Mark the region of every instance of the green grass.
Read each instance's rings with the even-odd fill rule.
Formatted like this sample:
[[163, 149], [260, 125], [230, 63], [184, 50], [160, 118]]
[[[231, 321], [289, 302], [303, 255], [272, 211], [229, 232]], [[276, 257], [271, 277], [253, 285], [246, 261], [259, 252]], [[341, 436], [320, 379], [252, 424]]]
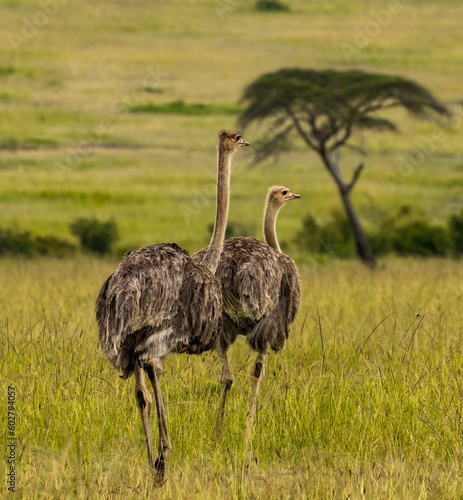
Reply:
[[[287, 1], [290, 13], [259, 13], [244, 1], [219, 16], [214, 1], [124, 2], [117, 0], [67, 2], [47, 24], [15, 51], [8, 39], [42, 8], [35, 0], [3, 2], [0, 35], [6, 45], [0, 69], [0, 227], [70, 238], [69, 224], [80, 217], [117, 221], [122, 249], [171, 240], [194, 252], [209, 241], [208, 226], [213, 220], [217, 131], [234, 127], [242, 89], [262, 73], [290, 66], [339, 69], [350, 67], [402, 75], [423, 84], [448, 104], [462, 99], [463, 57], [462, 2], [403, 2], [403, 10], [347, 63], [340, 48], [341, 42], [353, 43], [356, 27], [363, 29], [385, 2], [322, 2]], [[248, 226], [260, 237], [261, 214], [268, 185], [283, 183], [303, 197], [283, 209], [278, 221], [279, 238], [301, 268], [304, 290], [303, 305], [285, 352], [269, 358], [252, 442], [254, 459], [248, 470], [242, 471], [243, 432], [249, 393], [249, 373], [253, 360], [242, 341], [233, 347], [232, 360], [235, 377], [222, 440], [214, 442], [211, 431], [219, 396], [217, 356], [168, 358], [163, 383], [173, 446], [165, 488], [155, 494], [162, 498], [457, 498], [462, 496], [461, 400], [462, 264], [444, 260], [385, 260], [374, 274], [354, 262], [330, 261], [322, 266], [297, 250], [293, 240], [308, 212], [322, 222], [339, 206], [338, 194], [318, 158], [297, 141], [290, 152], [253, 169], [246, 168], [253, 150], [239, 152], [234, 158], [230, 220]], [[139, 418], [134, 404], [133, 381], [122, 382], [98, 352], [93, 307], [98, 288], [117, 262], [80, 257], [74, 259], [0, 260], [0, 364], [5, 398], [8, 383], [17, 385], [18, 438], [18, 494], [24, 498], [147, 498], [153, 495]], [[414, 121], [400, 113], [393, 114], [402, 134], [365, 134], [355, 138], [368, 152], [366, 159], [347, 151], [342, 166], [348, 174], [363, 160], [367, 166], [352, 196], [365, 225], [374, 226], [381, 214], [393, 213], [406, 204], [438, 223], [462, 209], [461, 121], [442, 127], [445, 137], [417, 166], [400, 176], [400, 160], [432, 137], [438, 125]], [[244, 134], [252, 144], [264, 130], [256, 128]], [[4, 436], [6, 413], [4, 406], [0, 420]], [[148, 113], [129, 112], [148, 104]]]
[[207, 105], [200, 103], [186, 103], [181, 100], [163, 104], [149, 103], [137, 104], [129, 107], [129, 111], [136, 113], [144, 112], [142, 113], [168, 114], [194, 116], [202, 116], [217, 115], [221, 116], [232, 115], [238, 115], [240, 109], [236, 106], [229, 106]]
[[[44, 235], [68, 236], [68, 224], [80, 216], [114, 217], [121, 229], [121, 247], [175, 240], [193, 250], [205, 244], [213, 212], [210, 202], [214, 185], [215, 139], [219, 129], [235, 127], [237, 104], [244, 86], [262, 73], [286, 66], [346, 68], [340, 42], [353, 43], [355, 26], [364, 27], [371, 19], [371, 10], [377, 12], [384, 8], [383, 3], [352, 2], [348, 6], [339, 1], [316, 6], [296, 1], [289, 3], [291, 11], [282, 15], [255, 12], [251, 5], [240, 4], [220, 18], [213, 3], [204, 1], [191, 4], [176, 2], [156, 6], [155, 14], [148, 2], [136, 2], [124, 8], [124, 16], [117, 2], [107, 0], [96, 7], [88, 1], [66, 4], [29, 42], [6, 54], [0, 70], [0, 96], [4, 105], [0, 111], [0, 206], [3, 223]], [[392, 117], [400, 124], [401, 134], [366, 134], [355, 139], [369, 152], [365, 159], [347, 151], [342, 161], [347, 174], [362, 160], [367, 165], [353, 198], [366, 225], [375, 223], [370, 214], [390, 211], [403, 204], [413, 205], [439, 221], [460, 210], [462, 198], [460, 144], [461, 124], [444, 128], [445, 138], [409, 175], [399, 176], [400, 157], [418, 148], [417, 141], [432, 137], [436, 124], [418, 123], [397, 112]], [[446, 102], [461, 99], [462, 55], [459, 4], [408, 3], [367, 47], [356, 54], [351, 64], [368, 70], [402, 74], [424, 84]], [[245, 161], [237, 156], [233, 180], [232, 219], [253, 218], [250, 222], [258, 236], [262, 201], [269, 184], [286, 184], [304, 196], [298, 206], [284, 209], [279, 227], [281, 239], [289, 242], [300, 227], [299, 220], [309, 212], [322, 219], [339, 205], [338, 195], [318, 158], [297, 142], [294, 151], [282, 156], [276, 164], [269, 161], [253, 170], [244, 169]], [[0, 34], [22, 33], [24, 18], [31, 19], [38, 9], [36, 2], [7, 3], [0, 22]], [[256, 128], [245, 135], [252, 144], [263, 130]]]
[[[219, 361], [211, 352], [200, 357], [172, 356], [167, 359], [162, 382], [173, 449], [169, 459], [167, 486], [156, 494], [161, 498], [256, 498], [304, 498], [342, 496], [388, 498], [399, 497], [428, 498], [460, 496], [463, 452], [461, 441], [462, 308], [461, 303], [462, 264], [450, 261], [389, 260], [385, 267], [373, 273], [353, 262], [301, 267], [305, 297], [285, 352], [268, 358], [252, 440], [252, 463], [243, 471], [243, 433], [250, 386], [249, 374], [254, 358], [241, 338], [230, 352], [235, 379], [225, 417], [223, 438], [216, 442], [211, 431], [219, 398]], [[76, 496], [90, 498], [136, 496], [147, 499], [153, 493], [139, 416], [135, 406], [133, 379], [122, 381], [97, 350], [93, 305], [99, 286], [116, 263], [87, 257], [72, 260], [0, 261], [1, 302], [8, 305], [0, 324], [1, 368], [5, 383], [16, 386], [18, 450], [18, 493], [23, 497]]]

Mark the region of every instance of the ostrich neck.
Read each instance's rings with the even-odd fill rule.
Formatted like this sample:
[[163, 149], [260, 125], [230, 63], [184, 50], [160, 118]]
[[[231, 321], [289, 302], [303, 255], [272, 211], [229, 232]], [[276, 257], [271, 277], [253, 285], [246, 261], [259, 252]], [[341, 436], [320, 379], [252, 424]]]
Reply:
[[231, 170], [231, 153], [224, 151], [219, 145], [218, 158], [217, 189], [216, 206], [216, 215], [213, 234], [206, 255], [203, 260], [202, 264], [206, 266], [214, 275], [216, 272], [219, 262], [224, 243], [228, 215], [229, 205], [230, 176]]
[[279, 208], [267, 202], [264, 218], [264, 236], [267, 243], [271, 247], [278, 252], [282, 253], [281, 252], [276, 233], [276, 222], [279, 210]]

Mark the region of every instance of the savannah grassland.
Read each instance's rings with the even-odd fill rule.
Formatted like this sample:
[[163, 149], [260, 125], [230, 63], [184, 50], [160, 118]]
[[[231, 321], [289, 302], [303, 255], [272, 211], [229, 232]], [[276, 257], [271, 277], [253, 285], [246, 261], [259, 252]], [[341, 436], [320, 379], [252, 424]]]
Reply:
[[[9, 259], [0, 260], [1, 436], [6, 437], [8, 385], [16, 386], [17, 437], [16, 494], [21, 498], [455, 498], [463, 497], [463, 416], [462, 295], [463, 265], [458, 261], [387, 258], [374, 273], [354, 261], [329, 260], [318, 264], [293, 243], [303, 216], [310, 213], [322, 221], [339, 206], [336, 191], [316, 157], [296, 143], [293, 151], [253, 169], [246, 169], [246, 153], [235, 156], [230, 217], [258, 237], [264, 193], [270, 184], [287, 184], [303, 198], [283, 208], [277, 229], [287, 251], [298, 260], [303, 284], [303, 297], [299, 317], [284, 353], [269, 356], [252, 441], [252, 461], [243, 467], [243, 431], [249, 393], [249, 373], [253, 360], [245, 343], [239, 340], [230, 353], [235, 375], [221, 439], [214, 441], [212, 429], [219, 398], [219, 361], [214, 353], [202, 357], [172, 356], [166, 360], [163, 387], [173, 448], [168, 465], [168, 481], [162, 489], [153, 490], [132, 381], [122, 381], [99, 353], [93, 307], [99, 287], [118, 261], [82, 255], [73, 258]], [[37, 1], [9, 1], [2, 4], [0, 31], [3, 51], [0, 66], [0, 226], [71, 238], [68, 224], [79, 217], [113, 218], [120, 227], [120, 249], [173, 240], [193, 252], [207, 243], [214, 210], [215, 140], [218, 129], [235, 127], [236, 115], [225, 111], [236, 106], [244, 86], [262, 73], [285, 66], [355, 68], [405, 75], [425, 85], [447, 103], [463, 100], [462, 2], [402, 2], [403, 9], [348, 64], [338, 44], [353, 43], [355, 26], [364, 27], [387, 2], [318, 2], [288, 1], [293, 11], [285, 14], [253, 13], [249, 2], [229, 2], [237, 6], [219, 17], [214, 1], [133, 2], [70, 0], [40, 29], [14, 51], [8, 38], [41, 8]], [[419, 124], [395, 112], [402, 134], [355, 137], [369, 151], [364, 172], [353, 197], [366, 226], [405, 204], [439, 223], [463, 207], [462, 125], [440, 126], [446, 138], [423, 155], [416, 168], [401, 174], [399, 157], [429, 142], [438, 124]], [[179, 101], [209, 105], [214, 112], [201, 116], [126, 112], [133, 105]], [[351, 152], [344, 157], [347, 172], [361, 160]], [[251, 143], [262, 131], [254, 128], [244, 135]], [[6, 473], [6, 440], [2, 446]], [[7, 495], [6, 481], [2, 480], [2, 494]]]

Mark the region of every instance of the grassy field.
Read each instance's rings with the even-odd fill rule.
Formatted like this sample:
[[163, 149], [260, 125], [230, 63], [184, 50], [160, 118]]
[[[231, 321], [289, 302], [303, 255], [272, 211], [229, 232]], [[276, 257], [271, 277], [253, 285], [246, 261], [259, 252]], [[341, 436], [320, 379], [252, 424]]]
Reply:
[[[42, 8], [34, 1], [8, 2], [1, 12], [0, 33], [6, 48], [0, 67], [0, 205], [3, 226], [16, 226], [40, 234], [55, 234], [71, 238], [68, 224], [78, 217], [114, 218], [121, 229], [121, 248], [173, 240], [195, 251], [208, 240], [207, 225], [214, 215], [210, 203], [214, 187], [215, 143], [218, 129], [235, 127], [236, 117], [226, 112], [237, 104], [244, 86], [262, 73], [285, 66], [355, 68], [405, 75], [423, 84], [448, 104], [462, 99], [463, 56], [460, 20], [463, 7], [460, 2], [403, 2], [401, 11], [346, 62], [341, 43], [355, 44], [355, 35], [388, 6], [383, 2], [355, 1], [348, 6], [338, 0], [315, 6], [291, 1], [292, 12], [280, 14], [254, 12], [248, 3], [234, 2], [237, 7], [218, 12], [219, 1], [149, 3], [138, 0], [127, 5], [109, 0], [97, 3], [82, 1], [63, 4], [42, 28], [27, 25], [39, 21]], [[429, 148], [414, 168], [401, 175], [400, 157], [425, 147], [437, 125], [414, 122], [397, 112], [402, 134], [362, 135], [355, 139], [369, 152], [366, 160], [347, 153], [344, 159], [346, 174], [362, 160], [367, 167], [353, 197], [366, 225], [375, 223], [375, 214], [409, 204], [439, 222], [460, 209], [463, 192], [460, 140], [462, 118], [452, 126], [444, 126], [445, 140]], [[334, 187], [318, 158], [301, 145], [275, 163], [268, 162], [252, 170], [246, 169], [246, 155], [236, 159], [233, 180], [231, 221], [247, 220], [255, 234], [260, 234], [260, 213], [267, 186], [276, 183], [287, 184], [304, 197], [298, 207], [285, 208], [279, 230], [282, 240], [290, 240], [300, 226], [300, 219], [309, 212], [322, 220], [340, 203]], [[224, 109], [224, 115], [193, 116], [184, 114], [128, 113], [129, 107], [158, 105], [179, 101]], [[258, 129], [246, 133], [250, 143], [260, 134]]]
[[[351, 68], [405, 75], [425, 85], [448, 105], [462, 100], [463, 56], [462, 1], [398, 2], [402, 9], [347, 62], [339, 44], [351, 43], [389, 3], [363, 0], [316, 3], [287, 0], [292, 12], [279, 14], [254, 12], [250, 2], [200, 0], [160, 2], [105, 0], [99, 2], [10, 0], [3, 2], [0, 29], [3, 50], [0, 67], [0, 228], [18, 227], [40, 235], [52, 234], [71, 239], [69, 224], [78, 217], [114, 218], [120, 230], [120, 249], [171, 240], [194, 252], [208, 241], [208, 225], [214, 220], [215, 140], [219, 129], [235, 127], [235, 110], [244, 86], [262, 73], [285, 66]], [[385, 260], [373, 274], [356, 263], [330, 260], [322, 266], [298, 251], [293, 240], [309, 212], [323, 222], [339, 205], [338, 194], [316, 156], [297, 143], [291, 152], [252, 169], [246, 168], [249, 152], [240, 152], [234, 160], [230, 220], [244, 224], [249, 232], [259, 237], [264, 194], [270, 184], [287, 184], [303, 198], [285, 207], [279, 218], [278, 233], [289, 253], [297, 258], [303, 281], [303, 305], [285, 352], [269, 358], [252, 441], [254, 460], [243, 470], [243, 434], [253, 358], [242, 340], [232, 350], [231, 361], [236, 376], [226, 416], [224, 436], [217, 443], [211, 431], [219, 398], [219, 362], [213, 353], [199, 358], [180, 356], [168, 358], [163, 382], [173, 449], [169, 459], [167, 484], [154, 494], [160, 498], [453, 498], [462, 497], [462, 284], [463, 264], [449, 260]], [[98, 351], [93, 309], [99, 287], [117, 261], [81, 256], [72, 259], [0, 260], [0, 364], [4, 406], [0, 413], [2, 437], [7, 427], [7, 385], [16, 387], [17, 491], [20, 498], [147, 498], [153, 495], [140, 422], [133, 395], [133, 381], [121, 381]], [[355, 190], [354, 201], [366, 226], [374, 226], [379, 217], [407, 204], [439, 223], [463, 207], [462, 111], [456, 106], [457, 118], [449, 125], [417, 123], [397, 112], [402, 134], [361, 135], [355, 138], [368, 152], [365, 171]], [[401, 157], [424, 151], [414, 168], [401, 176]], [[186, 113], [175, 101], [204, 106], [210, 112]], [[347, 172], [361, 160], [350, 152], [343, 157]], [[430, 142], [437, 127], [443, 129], [445, 140], [436, 145]], [[252, 143], [261, 131], [253, 128], [245, 136]], [[138, 105], [153, 112], [128, 112]]]
[[[219, 398], [219, 361], [213, 353], [200, 357], [174, 356], [167, 359], [162, 384], [165, 395], [173, 450], [169, 458], [168, 482], [155, 496], [161, 498], [459, 498], [463, 493], [462, 400], [462, 294], [463, 264], [448, 261], [389, 261], [388, 266], [373, 273], [353, 262], [331, 264], [303, 270], [304, 296], [300, 314], [285, 352], [269, 356], [253, 436], [252, 463], [243, 471], [243, 431], [250, 388], [249, 373], [254, 359], [242, 340], [231, 349], [231, 361], [236, 376], [225, 418], [225, 431], [221, 440], [214, 441], [212, 429]], [[83, 257], [75, 260], [7, 261], [0, 262], [1, 300], [8, 307], [1, 321], [1, 370], [8, 384], [15, 385], [18, 439], [17, 490], [21, 498], [48, 498], [61, 497], [96, 498], [151, 497], [152, 487], [139, 416], [134, 402], [133, 379], [122, 381], [98, 351], [92, 308], [99, 285], [115, 264]]]

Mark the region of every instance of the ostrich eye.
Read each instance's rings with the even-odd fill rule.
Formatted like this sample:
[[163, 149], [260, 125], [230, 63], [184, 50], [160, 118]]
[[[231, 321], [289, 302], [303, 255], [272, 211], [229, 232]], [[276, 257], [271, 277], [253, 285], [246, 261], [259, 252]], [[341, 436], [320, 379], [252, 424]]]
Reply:
[[288, 191], [287, 190], [283, 190], [282, 193], [282, 195], [287, 195], [288, 193]]
[[235, 139], [237, 140], [235, 141], [240, 141], [242, 137], [240, 136], [242, 135], [237, 135]]

